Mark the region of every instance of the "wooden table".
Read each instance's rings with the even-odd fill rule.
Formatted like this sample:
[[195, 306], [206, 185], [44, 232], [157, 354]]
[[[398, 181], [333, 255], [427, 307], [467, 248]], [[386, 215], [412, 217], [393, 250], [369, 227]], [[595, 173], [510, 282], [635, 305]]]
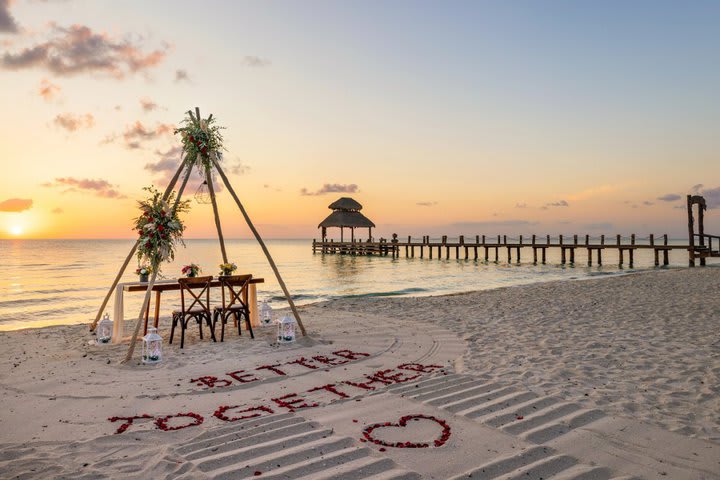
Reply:
[[[124, 314], [123, 301], [123, 296], [124, 292], [146, 292], [148, 283], [136, 282], [118, 284], [116, 290], [113, 323], [113, 343], [119, 343], [123, 341]], [[249, 287], [242, 292], [243, 300], [250, 308], [251, 326], [257, 326], [259, 322], [258, 314], [256, 306], [257, 300], [256, 289], [256, 285], [264, 282], [264, 278], [252, 278], [249, 283]], [[159, 326], [160, 304], [162, 292], [169, 291], [179, 291], [181, 288], [177, 280], [163, 280], [155, 283], [152, 289], [155, 293], [154, 324], [155, 328]], [[147, 328], [151, 301], [149, 302], [145, 314], [145, 323], [144, 332], [147, 333]], [[211, 288], [216, 287], [220, 287], [220, 280], [214, 279], [210, 284]]]

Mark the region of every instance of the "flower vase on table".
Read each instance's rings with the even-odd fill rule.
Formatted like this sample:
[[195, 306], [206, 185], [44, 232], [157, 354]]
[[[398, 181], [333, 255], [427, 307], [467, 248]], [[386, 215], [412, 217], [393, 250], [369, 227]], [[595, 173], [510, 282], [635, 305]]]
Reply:
[[193, 263], [194, 264], [185, 265], [182, 269], [181, 271], [183, 275], [190, 278], [197, 277], [201, 270], [199, 266]]
[[151, 274], [153, 269], [149, 266], [143, 265], [137, 268], [135, 272], [139, 277], [139, 281], [142, 282], [148, 282], [150, 272]]
[[224, 263], [219, 265], [220, 269], [219, 275], [222, 276], [231, 276], [237, 269], [237, 265], [233, 263]]

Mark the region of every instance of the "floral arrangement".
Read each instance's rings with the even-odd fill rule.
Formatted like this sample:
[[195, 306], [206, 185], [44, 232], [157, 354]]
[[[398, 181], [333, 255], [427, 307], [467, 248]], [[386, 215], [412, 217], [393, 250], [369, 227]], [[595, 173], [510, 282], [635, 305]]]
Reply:
[[198, 264], [191, 263], [191, 264], [183, 266], [181, 270], [182, 274], [187, 276], [188, 277], [195, 277], [200, 273], [201, 269]]
[[183, 244], [182, 235], [185, 228], [178, 214], [189, 210], [189, 201], [178, 202], [174, 211], [170, 205], [174, 200], [174, 193], [170, 195], [167, 201], [163, 200], [162, 194], [153, 187], [145, 187], [150, 194], [149, 199], [138, 202], [142, 214], [135, 219], [135, 229], [139, 235], [138, 260], [142, 265], [149, 264], [152, 271], [159, 271], [161, 262], [174, 260], [177, 243]]
[[220, 269], [220, 275], [224, 275], [226, 276], [230, 275], [237, 270], [237, 265], [234, 263], [224, 263], [219, 265]]
[[151, 274], [153, 270], [151, 266], [145, 265], [139, 265], [135, 271], [136, 276], [137, 275], [141, 275], [143, 276]]
[[195, 116], [192, 111], [188, 111], [186, 116], [181, 123], [183, 125], [175, 130], [175, 134], [181, 134], [182, 143], [186, 158], [191, 164], [197, 166], [201, 174], [205, 174], [205, 168], [212, 168], [212, 163], [209, 156], [211, 152], [219, 153], [223, 148], [223, 138], [221, 132], [224, 128], [217, 125], [211, 114], [206, 120]]

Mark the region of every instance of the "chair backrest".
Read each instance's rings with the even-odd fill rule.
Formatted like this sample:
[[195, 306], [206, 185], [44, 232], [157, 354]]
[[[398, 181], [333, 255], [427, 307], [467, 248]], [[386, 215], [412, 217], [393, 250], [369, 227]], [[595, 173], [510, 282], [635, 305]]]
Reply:
[[[222, 302], [223, 308], [229, 308], [235, 305], [246, 306], [242, 298], [242, 295], [252, 278], [251, 274], [242, 275], [224, 276], [219, 277], [222, 289]], [[226, 288], [228, 293], [226, 298]]]
[[[181, 288], [181, 297], [182, 311], [185, 312], [190, 310], [197, 305], [201, 308], [208, 311], [210, 310], [210, 301], [209, 297], [210, 293], [210, 285], [213, 278], [212, 276], [205, 276], [203, 277], [195, 277], [179, 278], [178, 282]], [[187, 291], [192, 301], [186, 309], [185, 300], [185, 295]], [[200, 288], [200, 292], [196, 294], [194, 290], [196, 290]]]

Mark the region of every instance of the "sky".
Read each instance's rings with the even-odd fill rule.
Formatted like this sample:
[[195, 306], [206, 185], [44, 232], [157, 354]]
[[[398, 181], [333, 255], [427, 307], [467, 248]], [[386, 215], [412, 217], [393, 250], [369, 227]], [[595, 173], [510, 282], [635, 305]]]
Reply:
[[[188, 109], [199, 107], [204, 117], [211, 113], [225, 128], [224, 169], [262, 235], [268, 238], [318, 238], [317, 224], [331, 212], [326, 207], [340, 196], [352, 196], [364, 206], [363, 211], [377, 226], [376, 235], [539, 234], [686, 234], [685, 194], [703, 194], [708, 201], [707, 231], [720, 234], [720, 29], [720, 1], [622, 1], [206, 1], [0, 0], [0, 168], [0, 238], [133, 238], [132, 221], [145, 186], [164, 188], [180, 162], [179, 141], [172, 133]], [[220, 186], [218, 201], [226, 237], [247, 238], [251, 235], [227, 191]], [[194, 202], [186, 218], [189, 239], [215, 236], [211, 206]], [[192, 196], [200, 180], [194, 179], [187, 194]]]

